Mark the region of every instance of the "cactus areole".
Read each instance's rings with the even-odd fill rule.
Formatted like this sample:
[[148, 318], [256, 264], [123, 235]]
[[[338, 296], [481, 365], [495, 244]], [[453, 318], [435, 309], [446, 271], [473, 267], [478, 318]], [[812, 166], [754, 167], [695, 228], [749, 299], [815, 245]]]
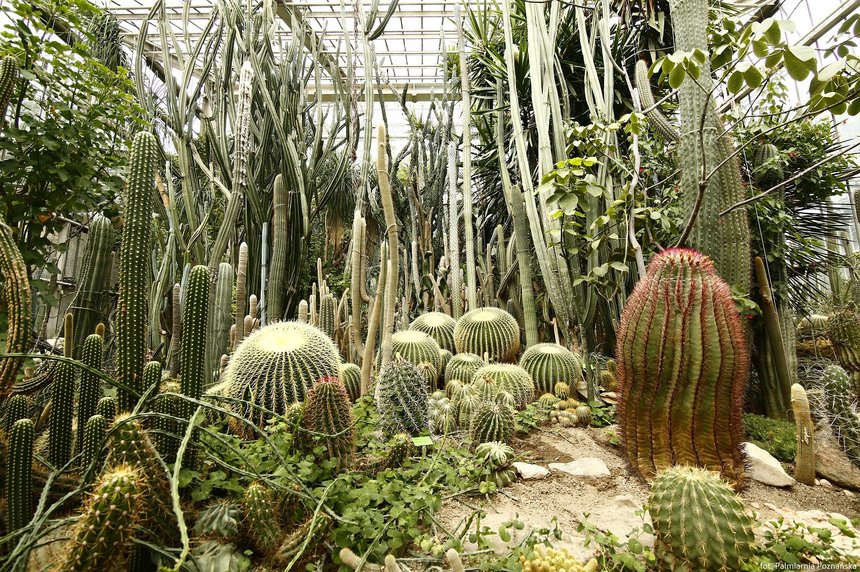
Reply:
[[658, 254], [650, 263], [647, 275], [635, 288], [623, 312], [616, 346], [620, 389], [618, 417], [628, 459], [632, 467], [649, 480], [660, 470], [673, 465], [695, 465], [715, 470], [736, 486], [741, 486], [744, 475], [744, 464], [740, 446], [742, 439], [742, 404], [749, 360], [745, 334], [727, 283], [717, 275], [709, 257], [691, 249], [669, 249]]

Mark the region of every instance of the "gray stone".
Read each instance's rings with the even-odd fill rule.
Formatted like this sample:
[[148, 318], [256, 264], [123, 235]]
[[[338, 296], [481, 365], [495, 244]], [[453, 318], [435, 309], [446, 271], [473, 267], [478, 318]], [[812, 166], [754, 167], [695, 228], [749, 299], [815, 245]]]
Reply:
[[553, 463], [549, 464], [549, 469], [560, 471], [574, 476], [585, 477], [605, 477], [611, 474], [605, 463], [601, 459], [584, 457], [568, 463]]
[[816, 472], [817, 476], [843, 488], [860, 491], [860, 468], [853, 464], [841, 448], [827, 434], [820, 437], [817, 433], [815, 441], [815, 450]]
[[549, 470], [546, 468], [539, 465], [536, 465], [523, 462], [514, 462], [513, 466], [521, 477], [525, 480], [542, 479], [549, 475]]
[[747, 442], [742, 445], [747, 457], [747, 464], [749, 468], [748, 474], [750, 478], [767, 485], [777, 487], [788, 487], [793, 485], [797, 482], [785, 472], [778, 460], [765, 450], [752, 443]]

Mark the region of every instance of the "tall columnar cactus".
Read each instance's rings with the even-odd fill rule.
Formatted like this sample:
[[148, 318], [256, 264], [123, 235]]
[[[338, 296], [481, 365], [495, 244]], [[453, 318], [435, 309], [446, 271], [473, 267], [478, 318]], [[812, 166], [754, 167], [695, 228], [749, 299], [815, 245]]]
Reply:
[[566, 348], [558, 344], [550, 343], [540, 343], [529, 347], [523, 354], [518, 364], [531, 375], [535, 385], [536, 393], [552, 393], [557, 382], [563, 382], [575, 388], [583, 378], [583, 364], [581, 358]]
[[280, 539], [283, 533], [276, 510], [277, 502], [272, 490], [262, 482], [253, 482], [245, 490], [243, 497], [243, 506], [245, 513], [245, 525], [247, 529], [247, 535], [252, 541], [257, 549], [265, 556], [269, 556], [278, 548]]
[[510, 442], [515, 430], [515, 414], [513, 409], [506, 405], [493, 402], [485, 402], [472, 414], [470, 433], [472, 442], [476, 445], [490, 441]]
[[278, 321], [284, 319], [287, 270], [288, 248], [287, 244], [289, 240], [288, 227], [288, 191], [282, 175], [278, 174], [275, 178], [272, 197], [273, 212], [272, 227], [272, 260], [268, 282], [266, 286], [270, 317], [272, 321]]
[[[724, 134], [711, 94], [713, 86], [710, 64], [707, 59], [700, 65], [700, 73], [697, 79], [687, 78], [679, 89], [679, 108], [681, 124], [678, 152], [681, 170], [680, 198], [687, 221], [698, 207], [698, 212], [685, 244], [702, 252], [712, 258], [718, 274], [731, 285], [746, 293], [750, 292], [750, 235], [746, 212], [740, 208], [720, 217], [722, 212], [746, 197], [746, 190], [741, 180], [739, 163], [734, 153], [731, 137]], [[709, 0], [669, 0], [676, 50], [689, 52], [698, 49], [708, 53], [707, 33]], [[707, 177], [717, 166], [721, 166], [706, 184], [706, 189], [700, 189], [703, 169]]]
[[181, 417], [181, 397], [166, 394], [181, 393], [181, 384], [172, 380], [162, 382], [158, 396], [153, 407], [154, 412], [163, 415], [155, 419], [155, 427], [158, 431], [155, 437], [157, 450], [166, 463], [174, 463], [180, 443], [180, 436], [184, 431], [182, 425], [176, 420], [170, 417]]
[[4, 430], [7, 434], [11, 433], [12, 426], [20, 419], [30, 418], [30, 409], [32, 405], [30, 398], [22, 394], [15, 394], [10, 397], [7, 402], [6, 411], [4, 419]]
[[336, 322], [336, 306], [337, 302], [335, 298], [332, 294], [327, 294], [322, 296], [320, 302], [319, 327], [330, 339], [334, 340], [335, 336]]
[[489, 378], [495, 382], [499, 391], [509, 392], [514, 397], [514, 408], [521, 410], [534, 400], [535, 385], [530, 374], [522, 367], [510, 364], [491, 364], [480, 368], [473, 376], [472, 380], [473, 384]]
[[146, 502], [145, 478], [139, 469], [124, 464], [114, 468], [100, 478], [84, 507], [84, 511], [65, 547], [65, 558], [58, 569], [64, 572], [82, 572], [90, 570], [121, 570], [133, 545], [133, 538]]
[[447, 314], [440, 312], [429, 312], [421, 315], [414, 320], [410, 325], [410, 330], [417, 330], [426, 333], [436, 341], [441, 348], [452, 352], [456, 351], [454, 340], [454, 330], [457, 322]]
[[448, 144], [448, 162], [449, 214], [448, 228], [450, 263], [448, 278], [452, 312], [454, 318], [459, 319], [463, 314], [462, 285], [462, 276], [460, 262], [458, 192], [457, 143], [453, 141]]
[[100, 468], [99, 464], [103, 459], [102, 451], [108, 427], [108, 421], [101, 415], [95, 414], [87, 420], [82, 432], [79, 428], [79, 433], [83, 434], [82, 444], [80, 450], [82, 457], [82, 461], [81, 465], [85, 469], [95, 462], [95, 473], [98, 474]]
[[390, 265], [389, 277], [385, 285], [385, 311], [384, 316], [381, 348], [382, 352], [382, 364], [386, 365], [394, 356], [392, 349], [392, 337], [394, 329], [398, 282], [400, 273], [398, 224], [394, 209], [393, 193], [388, 170], [388, 152], [387, 129], [384, 123], [378, 126], [377, 139], [377, 170], [380, 198], [383, 208], [388, 240], [388, 261]]
[[383, 367], [377, 379], [378, 392], [378, 407], [382, 428], [387, 434], [406, 433], [415, 436], [425, 433], [429, 430], [429, 412], [428, 395], [424, 378], [414, 365], [402, 359], [398, 359]]
[[4, 118], [18, 80], [18, 66], [17, 59], [13, 56], [7, 54], [0, 62], [0, 123]]
[[[227, 396], [244, 401], [231, 406], [235, 412], [263, 427], [272, 414], [259, 408], [264, 408], [282, 415], [292, 403], [304, 400], [307, 392], [315, 381], [325, 377], [337, 377], [340, 361], [338, 350], [327, 336], [314, 326], [298, 322], [278, 322], [256, 331], [237, 348], [224, 374]], [[233, 428], [241, 434], [252, 437], [248, 428], [234, 424]]]
[[799, 482], [811, 486], [815, 484], [814, 426], [810, 414], [809, 404], [805, 389], [799, 384], [793, 384], [791, 388], [791, 404], [796, 426], [797, 438], [795, 466], [795, 479]]
[[642, 107], [651, 126], [667, 140], [673, 142], [678, 140], [681, 137], [676, 128], [657, 107], [651, 90], [648, 65], [645, 61], [641, 59], [637, 61], [635, 68], [635, 81]]
[[[52, 393], [49, 426], [49, 460], [56, 467], [63, 467], [71, 458], [72, 454], [73, 434], [72, 430], [75, 386], [75, 366], [65, 361], [58, 364], [52, 389]], [[72, 314], [66, 314], [64, 324], [64, 356], [70, 358], [73, 351], [73, 323]]]
[[172, 322], [170, 342], [168, 357], [168, 365], [169, 373], [172, 378], [178, 378], [180, 370], [181, 338], [182, 334], [181, 307], [182, 293], [182, 289], [179, 283], [175, 283], [172, 290], [172, 302], [171, 306], [172, 314]]
[[353, 427], [352, 411], [348, 394], [342, 383], [335, 377], [319, 379], [308, 392], [304, 411], [303, 424], [306, 429], [315, 433], [328, 450], [328, 456], [337, 460], [339, 469], [346, 469], [351, 465], [355, 447], [355, 435]]
[[458, 380], [464, 383], [469, 383], [476, 371], [485, 365], [481, 356], [467, 352], [461, 352], [453, 356], [449, 361], [445, 369], [445, 378], [446, 384], [453, 380]]
[[6, 481], [6, 507], [8, 531], [15, 531], [27, 525], [30, 521], [34, 513], [32, 469], [33, 459], [33, 448], [35, 436], [34, 423], [29, 419], [20, 419], [12, 425], [8, 454]]
[[744, 480], [744, 464], [740, 447], [742, 440], [742, 404], [749, 363], [745, 335], [728, 284], [717, 275], [709, 258], [693, 250], [669, 249], [655, 256], [649, 265], [647, 276], [637, 284], [623, 312], [616, 345], [620, 388], [618, 418], [629, 462], [637, 472], [650, 480], [658, 471], [674, 464], [700, 465], [721, 472], [724, 478], [739, 486]]
[[[138, 393], [141, 389], [145, 349], [145, 333], [147, 322], [147, 299], [149, 282], [151, 247], [151, 200], [157, 156], [157, 142], [151, 133], [141, 131], [135, 135], [131, 150], [125, 198], [124, 220], [120, 250], [119, 289], [116, 315], [117, 377], [122, 383]], [[118, 390], [119, 406], [122, 411], [131, 411], [139, 399], [133, 392]]]
[[[207, 303], [209, 295], [210, 280], [209, 271], [206, 266], [198, 265], [191, 270], [186, 291], [183, 310], [183, 334], [181, 354], [181, 391], [186, 396], [197, 400], [201, 398], [205, 383], [204, 360], [207, 344]], [[189, 420], [196, 407], [193, 403], [183, 400], [180, 409], [181, 416]]]
[[746, 513], [742, 502], [725, 482], [715, 473], [695, 467], [679, 466], [666, 469], [659, 473], [654, 481], [649, 501], [649, 507], [655, 538], [655, 554], [660, 562], [669, 570], [729, 572], [740, 570], [743, 563], [749, 560], [754, 552], [753, 520]]
[[[231, 264], [224, 262], [219, 265], [218, 276], [215, 286], [215, 307], [213, 315], [213, 321], [207, 325], [207, 365], [206, 372], [217, 372], [220, 358], [229, 351], [230, 328], [233, 322], [232, 312], [232, 302], [234, 282], [234, 272]], [[213, 377], [203, 380], [207, 386], [213, 382]]]
[[356, 364], [348, 363], [342, 363], [339, 369], [339, 378], [346, 389], [351, 401], [355, 401], [360, 397], [361, 369]]
[[406, 330], [395, 333], [392, 338], [392, 347], [394, 355], [399, 355], [406, 360], [417, 366], [422, 363], [428, 363], [432, 365], [438, 374], [441, 369], [441, 364], [442, 358], [439, 346], [432, 337], [422, 332], [414, 330]]
[[[93, 373], [81, 368], [79, 387], [78, 405], [77, 409], [78, 429], [76, 440], [76, 450], [81, 452], [84, 436], [81, 426], [95, 414], [98, 402], [102, 395], [102, 381]], [[84, 364], [100, 371], [103, 364], [103, 337], [97, 334], [90, 334], [84, 341], [80, 355], [80, 359]]]
[[[0, 218], [0, 275], [4, 277], [2, 294], [7, 310], [7, 329], [5, 345], [5, 353], [22, 353], [27, 351], [30, 342], [31, 328], [30, 321], [31, 295], [26, 266], [14, 238], [12, 229]], [[3, 357], [0, 361], [0, 400], [8, 396], [15, 381], [22, 362], [21, 358]], [[5, 75], [6, 58], [0, 64], [0, 79]], [[4, 87], [1, 80], [0, 88]]]
[[824, 370], [820, 383], [824, 393], [824, 405], [834, 433], [843, 449], [854, 464], [860, 468], [860, 413], [854, 392], [852, 380], [840, 366], [830, 366]]
[[506, 311], [493, 307], [485, 307], [469, 311], [458, 320], [455, 328], [454, 335], [457, 352], [468, 352], [483, 356], [486, 352], [491, 360], [501, 362], [515, 362], [520, 349], [520, 330], [516, 319]]
[[234, 321], [235, 333], [231, 350], [235, 350], [244, 338], [244, 329], [245, 309], [247, 301], [247, 280], [248, 250], [247, 243], [242, 242], [239, 249], [235, 293], [235, 312]]
[[74, 317], [74, 357], [79, 360], [83, 352], [85, 339], [93, 333], [97, 324], [106, 320], [105, 308], [106, 292], [111, 271], [112, 251], [114, 240], [111, 221], [100, 214], [95, 214], [90, 223], [80, 276], [76, 286], [75, 297], [70, 307]]

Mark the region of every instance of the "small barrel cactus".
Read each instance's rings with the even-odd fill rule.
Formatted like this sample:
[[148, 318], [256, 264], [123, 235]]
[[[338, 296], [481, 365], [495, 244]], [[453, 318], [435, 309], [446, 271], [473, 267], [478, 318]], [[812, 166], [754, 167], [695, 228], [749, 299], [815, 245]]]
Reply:
[[567, 400], [570, 396], [570, 387], [567, 383], [563, 382], [557, 382], [553, 389], [554, 395], [558, 398], [562, 400]]
[[749, 362], [745, 334], [728, 284], [717, 275], [710, 258], [694, 250], [674, 248], [658, 253], [650, 263], [647, 276], [638, 283], [624, 308], [616, 346], [620, 391], [618, 406], [618, 421], [625, 444], [628, 459], [633, 468], [646, 478], [652, 478], [660, 470], [674, 464], [686, 464], [719, 470], [726, 479], [738, 486], [743, 483], [745, 467], [740, 445], [743, 440], [742, 407]]
[[472, 442], [476, 444], [492, 441], [510, 442], [515, 430], [515, 414], [513, 409], [508, 406], [492, 402], [484, 402], [475, 412], [472, 417], [470, 430]]
[[247, 487], [243, 496], [243, 503], [245, 511], [245, 524], [247, 528], [247, 535], [253, 542], [256, 548], [263, 554], [267, 556], [272, 554], [278, 547], [282, 531], [276, 511], [276, 504], [273, 492], [268, 486], [259, 482], [254, 482]]
[[491, 364], [478, 369], [473, 376], [472, 383], [476, 386], [490, 379], [494, 381], [499, 391], [509, 392], [513, 397], [515, 408], [521, 410], [533, 401], [535, 388], [531, 377], [527, 371], [520, 366], [509, 364]]
[[551, 393], [543, 393], [538, 400], [538, 404], [545, 409], [549, 409], [553, 408], [555, 404], [560, 402], [562, 400]]
[[465, 385], [462, 381], [458, 380], [453, 380], [445, 385], [445, 392], [448, 397], [453, 400], [457, 400]]
[[503, 442], [497, 441], [492, 441], [479, 444], [476, 448], [475, 455], [478, 460], [485, 468], [487, 475], [487, 479], [495, 482], [496, 486], [500, 488], [508, 485], [516, 479], [516, 471], [512, 466], [514, 458], [514, 451], [510, 446]]
[[6, 477], [6, 509], [9, 531], [15, 531], [27, 525], [32, 518], [34, 513], [32, 472], [35, 431], [33, 422], [29, 419], [20, 419], [13, 424], [10, 436], [8, 459], [4, 461], [8, 464]]
[[535, 553], [528, 556], [524, 554], [519, 557], [523, 572], [559, 572], [563, 570], [567, 572], [598, 572], [599, 566], [597, 559], [593, 558], [583, 564], [572, 555], [567, 548], [549, 548], [543, 545], [536, 545]]
[[587, 426], [591, 424], [592, 416], [591, 408], [586, 405], [579, 405], [575, 410], [577, 425]]
[[[231, 405], [235, 413], [253, 421], [258, 427], [264, 427], [273, 413], [283, 415], [290, 404], [304, 400], [307, 392], [316, 380], [326, 377], [337, 377], [340, 365], [339, 353], [333, 342], [319, 329], [309, 324], [297, 322], [278, 322], [255, 331], [241, 343], [234, 353], [224, 373], [227, 396], [245, 403]], [[253, 433], [247, 426], [234, 422], [231, 418], [231, 426], [237, 433], [248, 438], [253, 437]]]
[[461, 428], [468, 429], [471, 427], [471, 422], [474, 414], [477, 410], [485, 401], [468, 385], [468, 391], [464, 391], [460, 398], [454, 402], [457, 408], [458, 422]]
[[351, 363], [342, 363], [339, 369], [339, 378], [346, 389], [350, 399], [353, 402], [357, 401], [360, 396], [361, 369], [358, 365]]
[[457, 322], [454, 333], [456, 352], [468, 352], [482, 356], [488, 354], [490, 360], [500, 362], [514, 362], [520, 349], [520, 329], [515, 317], [505, 311], [495, 307], [485, 307], [472, 310], [461, 317]]
[[543, 393], [552, 392], [557, 382], [563, 382], [570, 386], [576, 387], [583, 376], [581, 359], [567, 348], [555, 343], [539, 343], [527, 348], [520, 360], [519, 365], [530, 374], [534, 382], [536, 391]]
[[481, 356], [472, 353], [464, 352], [455, 355], [450, 359], [446, 366], [444, 374], [446, 384], [454, 380], [458, 380], [464, 383], [470, 382], [475, 372], [485, 365]]
[[428, 395], [424, 378], [414, 365], [402, 359], [396, 359], [380, 371], [377, 381], [379, 397], [378, 408], [382, 427], [387, 434], [404, 433], [417, 436], [429, 431], [429, 414]]
[[838, 366], [831, 366], [825, 369], [820, 380], [820, 384], [824, 392], [823, 399], [826, 412], [831, 421], [834, 434], [848, 456], [856, 466], [860, 467], [860, 412], [858, 412], [852, 381], [844, 369]]
[[437, 373], [441, 371], [442, 359], [439, 346], [433, 338], [423, 332], [415, 330], [405, 330], [393, 334], [392, 339], [392, 355], [400, 355], [402, 358], [416, 366], [423, 363], [428, 363], [432, 365]]
[[454, 333], [456, 322], [451, 316], [441, 312], [429, 312], [421, 315], [414, 320], [409, 326], [410, 330], [415, 330], [423, 332], [427, 334], [434, 339], [441, 348], [450, 352], [455, 352]]
[[335, 377], [321, 379], [314, 384], [308, 393], [303, 416], [303, 426], [308, 430], [317, 433], [317, 437], [324, 443], [331, 458], [337, 459], [339, 469], [345, 469], [351, 464], [355, 447], [352, 411], [348, 394], [342, 383]]
[[95, 486], [84, 508], [83, 514], [66, 545], [65, 559], [58, 569], [65, 571], [109, 570], [121, 570], [133, 544], [132, 540], [143, 510], [146, 487], [140, 469], [121, 464], [101, 477]]
[[746, 513], [742, 503], [729, 486], [715, 473], [699, 468], [687, 466], [675, 466], [659, 472], [655, 478], [648, 504], [655, 536], [655, 555], [668, 570], [707, 571], [731, 572], [742, 569], [742, 564], [753, 556], [754, 534], [752, 529], [753, 521]]

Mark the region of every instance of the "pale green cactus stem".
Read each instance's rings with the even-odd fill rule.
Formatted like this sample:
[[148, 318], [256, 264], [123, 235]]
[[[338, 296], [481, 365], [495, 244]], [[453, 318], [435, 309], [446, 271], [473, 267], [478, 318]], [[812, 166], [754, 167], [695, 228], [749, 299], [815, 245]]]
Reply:
[[75, 348], [74, 357], [79, 360], [85, 339], [94, 332], [96, 324], [105, 319], [105, 284], [109, 278], [114, 238], [110, 220], [100, 214], [95, 214], [89, 224], [88, 233], [80, 277], [76, 285], [76, 292], [70, 310], [74, 316], [74, 344]]
[[[62, 467], [71, 459], [73, 439], [73, 418], [75, 383], [75, 366], [71, 363], [64, 361], [58, 364], [54, 380], [50, 410], [49, 431], [49, 460], [56, 467]], [[71, 313], [65, 315], [64, 326], [64, 357], [71, 358], [73, 350], [73, 318]]]
[[660, 111], [655, 102], [651, 89], [647, 63], [641, 59], [637, 61], [635, 69], [635, 79], [642, 108], [645, 112], [646, 116], [653, 127], [659, 133], [667, 140], [673, 142], [677, 141], [680, 135], [675, 127]]
[[181, 341], [182, 328], [181, 315], [181, 285], [177, 283], [173, 285], [172, 296], [172, 323], [170, 343], [168, 358], [168, 366], [171, 378], [178, 378], [180, 367]]
[[815, 484], [816, 465], [814, 447], [814, 425], [811, 418], [809, 404], [805, 390], [800, 384], [793, 384], [791, 388], [791, 402], [797, 433], [797, 442], [794, 477], [797, 481], [810, 486]]
[[284, 318], [285, 310], [286, 279], [287, 271], [287, 243], [289, 239], [288, 228], [288, 215], [287, 206], [289, 194], [281, 173], [275, 177], [272, 196], [273, 206], [272, 233], [272, 261], [267, 285], [270, 320], [277, 321]]
[[[207, 337], [206, 356], [207, 362], [206, 371], [217, 372], [221, 356], [228, 352], [229, 345], [230, 329], [233, 322], [231, 311], [231, 303], [233, 295], [234, 277], [233, 267], [228, 263], [224, 262], [219, 265], [218, 276], [215, 286], [215, 309], [212, 322], [207, 325]], [[214, 375], [204, 380], [207, 386], [211, 385], [214, 380]]]
[[449, 249], [449, 267], [448, 280], [450, 288], [450, 294], [452, 314], [455, 319], [459, 319], [463, 315], [462, 286], [462, 280], [460, 264], [459, 227], [458, 193], [457, 146], [452, 140], [448, 147], [449, 220], [448, 237], [450, 242]]
[[389, 178], [387, 159], [387, 130], [385, 124], [378, 126], [377, 137], [378, 152], [377, 157], [377, 170], [380, 192], [380, 197], [383, 207], [388, 239], [388, 251], [390, 266], [385, 295], [385, 313], [384, 328], [382, 338], [382, 363], [384, 367], [393, 358], [391, 338], [394, 330], [398, 280], [400, 274], [398, 226], [394, 210], [391, 184]]
[[[0, 273], [4, 277], [2, 295], [5, 301], [7, 310], [7, 329], [5, 348], [5, 353], [23, 353], [27, 351], [30, 342], [31, 332], [30, 316], [31, 304], [30, 286], [26, 266], [13, 235], [12, 229], [0, 218]], [[22, 358], [2, 357], [0, 361], [0, 400], [8, 397], [22, 363]], [[3, 75], [8, 57], [0, 62], [0, 76]]]
[[247, 300], [247, 291], [246, 293], [247, 281], [248, 251], [247, 243], [243, 242], [240, 246], [238, 259], [236, 283], [235, 308], [234, 325], [235, 323], [235, 334], [232, 348], [234, 351], [245, 337], [244, 328], [245, 311]]
[[10, 436], [8, 463], [6, 478], [6, 510], [8, 531], [14, 531], [24, 527], [31, 521], [34, 512], [32, 471], [33, 459], [33, 448], [35, 436], [34, 423], [29, 419], [20, 419], [13, 424]]
[[[78, 426], [76, 445], [76, 450], [81, 452], [84, 442], [84, 433], [81, 429], [81, 424], [84, 423], [96, 414], [97, 405], [102, 396], [102, 382], [95, 374], [83, 368], [80, 373], [79, 392], [77, 412]], [[100, 370], [103, 364], [103, 339], [101, 335], [91, 334], [85, 339], [80, 359], [86, 365], [95, 369]]]

